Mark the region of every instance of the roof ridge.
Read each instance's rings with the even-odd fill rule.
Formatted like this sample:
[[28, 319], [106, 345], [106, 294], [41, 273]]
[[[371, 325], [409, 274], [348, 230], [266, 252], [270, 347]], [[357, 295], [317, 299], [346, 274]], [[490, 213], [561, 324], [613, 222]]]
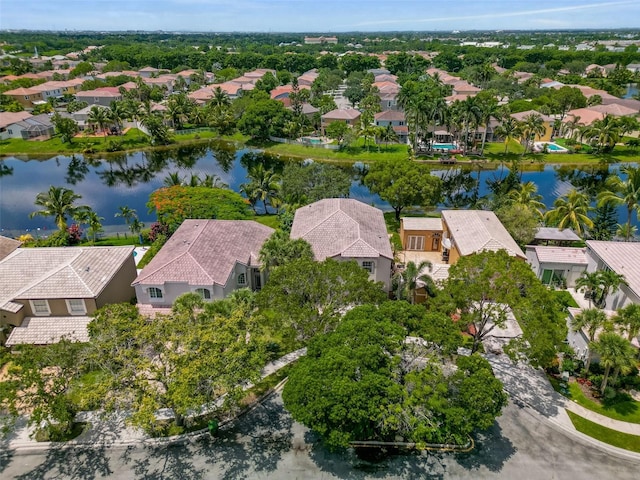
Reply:
[[34, 279], [32, 282], [25, 286], [21, 289], [13, 294], [13, 299], [18, 298], [24, 292], [34, 287], [40, 283], [63, 270], [65, 268], [70, 266], [70, 263], [77, 259], [81, 254], [84, 249], [83, 247], [79, 247], [79, 251], [75, 252], [73, 258], [63, 263], [54, 269], [44, 272], [38, 279]]

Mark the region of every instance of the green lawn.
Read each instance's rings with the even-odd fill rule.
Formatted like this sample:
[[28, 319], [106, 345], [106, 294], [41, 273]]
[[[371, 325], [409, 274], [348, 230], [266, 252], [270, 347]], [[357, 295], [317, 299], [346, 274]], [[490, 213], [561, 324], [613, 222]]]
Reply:
[[279, 228], [279, 219], [278, 215], [256, 215], [253, 220], [264, 225], [275, 229]]
[[370, 144], [368, 148], [363, 146], [363, 140], [359, 139], [354, 145], [343, 150], [333, 150], [293, 144], [270, 143], [262, 145], [266, 152], [297, 158], [312, 158], [318, 160], [328, 161], [340, 163], [350, 163], [358, 161], [369, 162], [384, 159], [406, 160], [408, 156], [407, 146], [398, 144], [384, 145], [372, 145]]
[[637, 436], [616, 431], [602, 426], [586, 419], [572, 412], [568, 411], [567, 412], [576, 430], [600, 441], [616, 447], [640, 453], [640, 436]]
[[569, 384], [569, 393], [568, 397], [575, 401], [580, 405], [595, 412], [613, 419], [630, 423], [640, 424], [640, 402], [631, 400], [625, 401], [620, 401], [609, 406], [603, 406], [591, 400], [584, 395], [578, 384], [574, 382]]

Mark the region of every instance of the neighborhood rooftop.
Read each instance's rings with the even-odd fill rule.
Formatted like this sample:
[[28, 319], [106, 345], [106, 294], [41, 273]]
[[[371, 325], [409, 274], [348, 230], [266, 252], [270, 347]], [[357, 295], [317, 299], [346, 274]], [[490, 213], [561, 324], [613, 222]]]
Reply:
[[236, 262], [254, 266], [259, 265], [259, 252], [265, 240], [275, 231], [271, 228], [250, 220], [220, 220], [190, 219], [184, 221], [154, 258], [142, 271], [132, 285], [145, 284], [163, 284], [168, 281], [173, 282], [185, 282], [192, 285], [225, 285]]
[[579, 236], [574, 233], [571, 229], [561, 229], [553, 227], [540, 227], [537, 232], [535, 236], [535, 240], [542, 241], [561, 241], [572, 242], [581, 240]]
[[560, 247], [548, 246], [528, 246], [527, 248], [533, 249], [541, 263], [573, 264], [584, 265], [588, 264], [585, 248]]
[[0, 262], [0, 308], [12, 311], [14, 299], [44, 299], [67, 298], [71, 292], [75, 298], [97, 297], [127, 259], [133, 255], [134, 246], [120, 246], [118, 247], [96, 247], [18, 248]]
[[89, 336], [87, 327], [91, 320], [89, 316], [67, 316], [63, 317], [34, 317], [26, 318], [20, 326], [13, 329], [6, 342], [6, 347], [22, 344], [44, 345], [58, 342], [64, 338], [68, 340], [83, 342], [89, 342]]
[[319, 261], [338, 255], [345, 257], [375, 257], [380, 256], [392, 259], [393, 257], [382, 211], [353, 199], [334, 198], [321, 200], [312, 204], [299, 208], [296, 212], [290, 238], [303, 238], [311, 244], [314, 252], [315, 258]]
[[504, 248], [510, 255], [525, 258], [525, 255], [515, 241], [507, 231], [497, 217], [494, 212], [482, 210], [446, 210], [442, 212], [442, 217], [446, 222], [452, 235], [455, 239], [456, 245], [461, 255], [467, 255], [484, 250], [497, 251]]
[[639, 298], [640, 296], [640, 242], [621, 242], [588, 240], [586, 243], [588, 248], [596, 254], [610, 269], [619, 274], [623, 275], [628, 286]]

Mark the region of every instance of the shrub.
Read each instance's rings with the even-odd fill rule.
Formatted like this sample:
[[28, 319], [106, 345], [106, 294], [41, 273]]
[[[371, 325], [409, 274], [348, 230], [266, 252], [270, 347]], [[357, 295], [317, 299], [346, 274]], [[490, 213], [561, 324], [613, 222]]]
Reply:
[[153, 243], [157, 240], [159, 236], [165, 236], [165, 237], [169, 236], [169, 229], [168, 225], [156, 222], [151, 225], [150, 229], [146, 233], [146, 239], [149, 243]]

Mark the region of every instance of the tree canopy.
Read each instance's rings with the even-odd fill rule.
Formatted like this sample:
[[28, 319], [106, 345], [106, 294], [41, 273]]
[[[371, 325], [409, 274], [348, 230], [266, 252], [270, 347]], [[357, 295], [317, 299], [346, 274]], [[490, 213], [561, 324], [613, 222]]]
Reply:
[[159, 222], [168, 225], [171, 231], [175, 231], [185, 219], [215, 219], [238, 220], [250, 218], [250, 211], [245, 199], [239, 194], [226, 189], [203, 187], [189, 187], [178, 185], [169, 187], [161, 188], [151, 193], [149, 201], [147, 205], [150, 210], [155, 210]]
[[390, 203], [394, 210], [398, 221], [403, 208], [413, 206], [421, 206], [436, 205], [441, 199], [441, 180], [437, 177], [430, 174], [429, 170], [409, 161], [400, 161], [386, 160], [372, 163], [364, 178], [364, 182], [372, 193], [376, 193], [384, 200]]
[[488, 428], [506, 403], [501, 382], [494, 377], [487, 361], [479, 356], [451, 358], [439, 354], [438, 345], [428, 341], [406, 342], [407, 329], [402, 323], [409, 317], [420, 319], [427, 331], [429, 327], [423, 307], [408, 304], [387, 302], [379, 306], [365, 305], [349, 311], [333, 333], [317, 337], [310, 343], [307, 355], [295, 365], [283, 392], [285, 406], [297, 420], [318, 432], [330, 447], [347, 447], [351, 441], [395, 441], [400, 437], [405, 441], [439, 443], [466, 443], [468, 435], [475, 430]]

